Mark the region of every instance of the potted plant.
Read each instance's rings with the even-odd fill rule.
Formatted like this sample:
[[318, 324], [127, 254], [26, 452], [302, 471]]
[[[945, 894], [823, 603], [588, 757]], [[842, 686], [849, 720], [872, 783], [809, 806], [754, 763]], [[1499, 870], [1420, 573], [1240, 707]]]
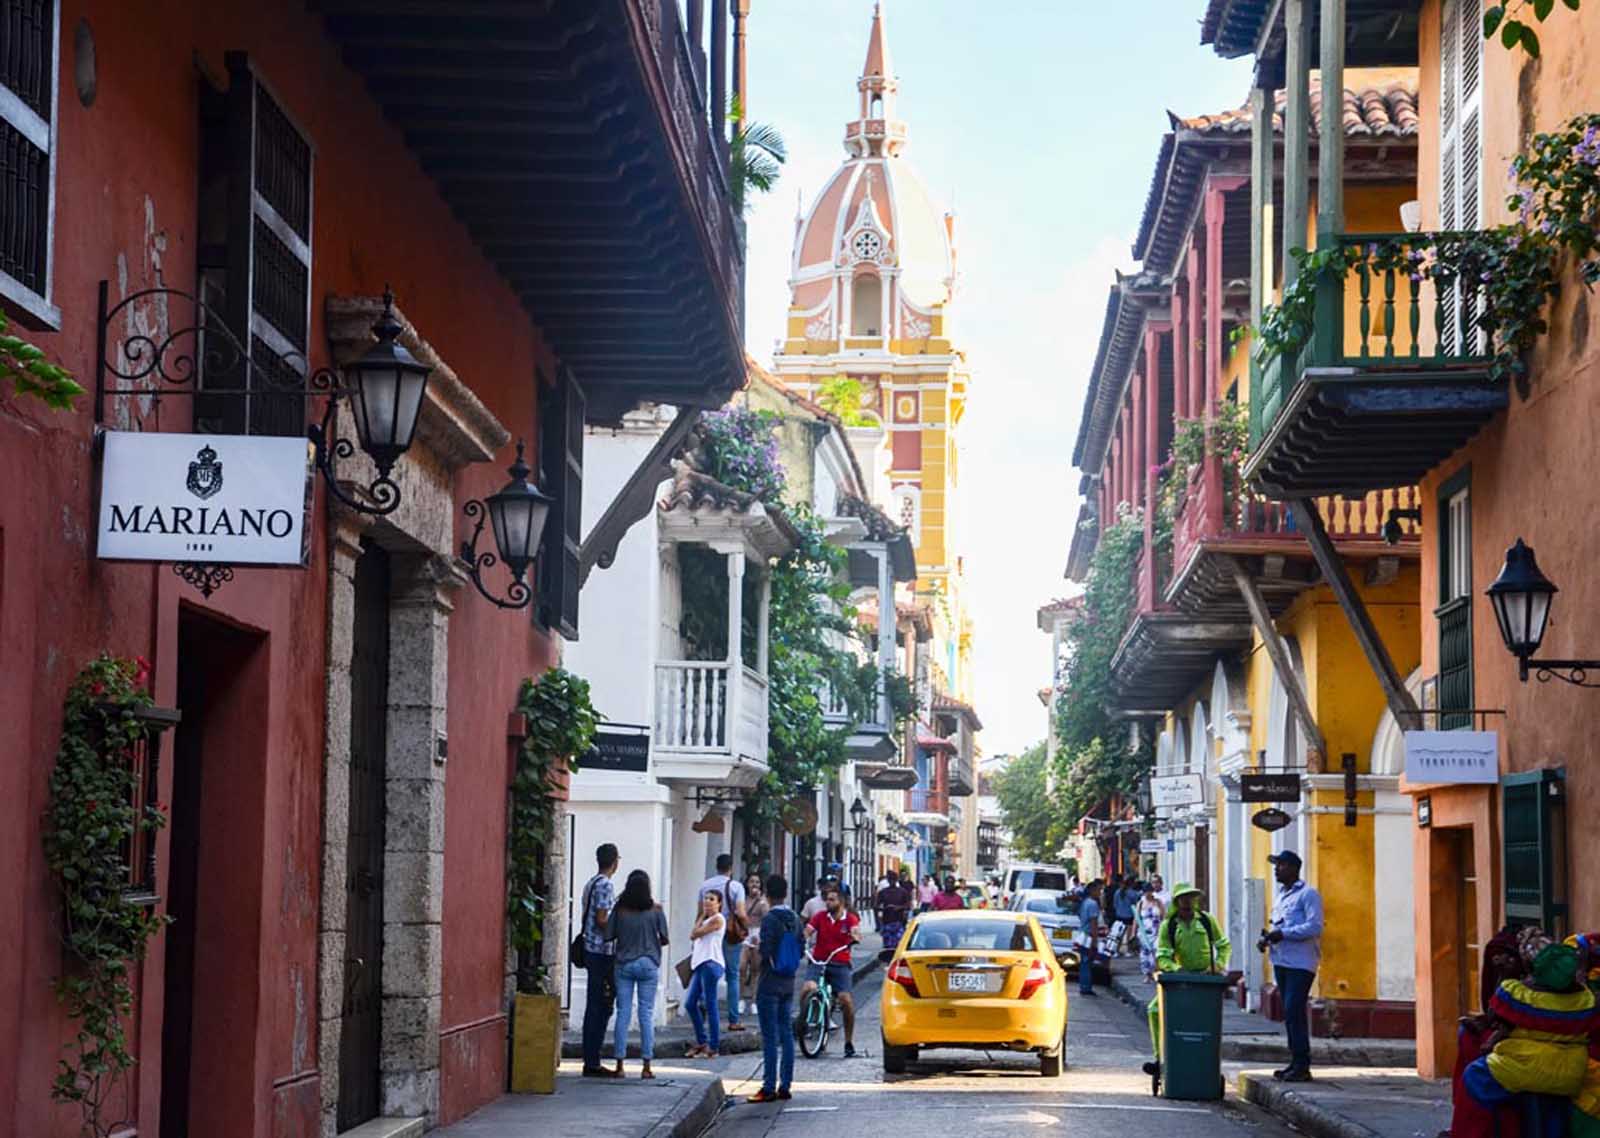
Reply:
[[579, 756], [590, 748], [599, 718], [590, 700], [588, 682], [557, 667], [522, 685], [516, 709], [525, 724], [511, 779], [508, 836], [508, 928], [511, 945], [517, 953], [516, 990], [512, 1014], [510, 1090], [515, 1093], [553, 1093], [560, 1054], [560, 1013], [558, 997], [549, 991], [549, 970], [542, 957], [547, 912], [544, 892], [546, 851], [554, 832], [556, 816]]

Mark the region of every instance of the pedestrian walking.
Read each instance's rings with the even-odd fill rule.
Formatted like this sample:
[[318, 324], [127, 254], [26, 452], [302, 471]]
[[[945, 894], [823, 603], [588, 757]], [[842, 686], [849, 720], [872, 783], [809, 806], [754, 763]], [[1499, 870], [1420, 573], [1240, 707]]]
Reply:
[[1112, 949], [1119, 955], [1126, 951], [1129, 944], [1136, 932], [1136, 922], [1135, 907], [1140, 897], [1134, 875], [1129, 874], [1122, 878], [1120, 884], [1115, 888], [1112, 899], [1112, 906], [1116, 922], [1121, 925]]
[[1157, 941], [1162, 920], [1165, 915], [1165, 906], [1155, 892], [1153, 884], [1147, 884], [1135, 912], [1138, 923], [1141, 971], [1146, 982], [1153, 983], [1157, 969]]
[[716, 873], [701, 883], [698, 896], [700, 900], [710, 891], [722, 895], [722, 911], [726, 924], [724, 940], [724, 959], [727, 988], [728, 1020], [727, 1031], [736, 1033], [746, 1030], [740, 1021], [740, 972], [743, 944], [750, 931], [750, 922], [747, 909], [745, 887], [731, 876], [733, 860], [731, 854], [723, 853], [715, 859]]
[[1097, 957], [1099, 938], [1102, 930], [1100, 898], [1101, 888], [1099, 881], [1094, 881], [1087, 886], [1079, 908], [1080, 925], [1077, 937], [1080, 955], [1079, 968], [1079, 991], [1081, 995], [1096, 996], [1093, 987], [1093, 967]]
[[900, 880], [889, 877], [886, 886], [879, 891], [877, 901], [877, 915], [878, 927], [882, 938], [883, 952], [892, 954], [903, 934], [912, 904], [912, 893]]
[[582, 892], [580, 927], [584, 951], [587, 980], [582, 1035], [582, 1075], [590, 1077], [616, 1077], [618, 1073], [601, 1065], [601, 1054], [615, 999], [614, 944], [607, 924], [616, 899], [612, 879], [620, 864], [618, 846], [607, 842], [596, 849], [598, 872], [587, 882]]
[[691, 932], [690, 981], [686, 988], [684, 1004], [690, 1016], [697, 1043], [684, 1053], [687, 1058], [718, 1058], [720, 1043], [720, 1029], [717, 988], [725, 973], [724, 938], [727, 922], [722, 911], [722, 893], [709, 891], [702, 894], [698, 916]]
[[1324, 926], [1323, 902], [1318, 891], [1300, 878], [1302, 860], [1292, 849], [1268, 857], [1273, 864], [1278, 888], [1269, 927], [1258, 946], [1268, 951], [1275, 981], [1283, 997], [1285, 1028], [1290, 1054], [1289, 1066], [1274, 1072], [1274, 1077], [1287, 1082], [1310, 1082], [1309, 994], [1320, 962], [1320, 941]]
[[652, 896], [650, 878], [644, 870], [635, 870], [630, 873], [608, 920], [615, 947], [614, 957], [617, 1012], [614, 1033], [615, 1075], [623, 1077], [630, 1021], [636, 1002], [640, 1034], [641, 1079], [653, 1079], [654, 1011], [659, 982], [662, 947], [669, 943], [667, 920]]
[[739, 954], [740, 962], [739, 994], [740, 1000], [739, 1016], [756, 1011], [756, 990], [761, 968], [758, 951], [761, 924], [770, 907], [760, 875], [752, 872], [745, 880], [746, 903], [749, 931]]
[[941, 911], [963, 909], [967, 908], [965, 900], [958, 890], [955, 877], [947, 874], [941, 891], [936, 893], [932, 901], [932, 910]]
[[924, 913], [930, 911], [933, 900], [938, 891], [932, 875], [924, 875], [918, 890], [919, 911]]
[[[1231, 944], [1214, 917], [1202, 908], [1203, 892], [1196, 887], [1182, 882], [1173, 890], [1173, 910], [1162, 919], [1157, 935], [1156, 966], [1158, 972], [1198, 972], [1215, 974], [1225, 972], [1231, 953]], [[1158, 994], [1148, 1005], [1147, 1011], [1153, 1058], [1142, 1067], [1146, 1074], [1159, 1077], [1162, 1058], [1160, 1049], [1161, 1025]]]
[[757, 1012], [763, 1047], [763, 1074], [761, 1088], [747, 1101], [759, 1103], [790, 1099], [795, 1059], [795, 1037], [791, 1025], [794, 1013], [794, 983], [803, 955], [803, 931], [800, 917], [787, 905], [788, 883], [782, 875], [772, 874], [765, 881], [765, 891], [770, 907], [762, 919], [759, 934], [760, 977], [756, 990]]

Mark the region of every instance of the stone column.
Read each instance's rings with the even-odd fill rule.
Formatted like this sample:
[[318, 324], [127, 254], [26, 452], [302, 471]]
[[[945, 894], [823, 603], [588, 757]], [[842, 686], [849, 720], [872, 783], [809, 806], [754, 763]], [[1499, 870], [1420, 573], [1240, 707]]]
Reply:
[[442, 904], [444, 863], [445, 753], [450, 597], [462, 580], [450, 560], [438, 555], [394, 556], [390, 616], [390, 651], [384, 887], [383, 1015], [381, 1056], [382, 1108], [385, 1116], [426, 1117], [430, 1127], [438, 1122], [440, 1029], [442, 1005]]

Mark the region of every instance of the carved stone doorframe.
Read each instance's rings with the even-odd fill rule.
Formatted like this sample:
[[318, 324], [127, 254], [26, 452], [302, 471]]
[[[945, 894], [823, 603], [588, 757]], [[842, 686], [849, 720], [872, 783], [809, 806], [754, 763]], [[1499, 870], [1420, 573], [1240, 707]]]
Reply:
[[[403, 502], [395, 513], [378, 519], [337, 508], [330, 519], [328, 654], [326, 679], [322, 873], [319, 930], [319, 1058], [323, 1135], [337, 1133], [342, 1022], [347, 976], [346, 907], [351, 747], [351, 670], [354, 659], [355, 565], [365, 539], [387, 551], [391, 566], [386, 723], [383, 945], [381, 987], [380, 1110], [383, 1117], [424, 1118], [430, 1128], [438, 1121], [442, 995], [442, 931], [449, 621], [455, 593], [466, 580], [454, 554], [454, 473], [468, 463], [492, 460], [510, 435], [398, 313], [405, 330], [399, 341], [433, 368], [414, 446], [394, 469]], [[336, 361], [365, 351], [381, 300], [329, 298], [326, 317]], [[365, 457], [348, 461], [360, 481]]]

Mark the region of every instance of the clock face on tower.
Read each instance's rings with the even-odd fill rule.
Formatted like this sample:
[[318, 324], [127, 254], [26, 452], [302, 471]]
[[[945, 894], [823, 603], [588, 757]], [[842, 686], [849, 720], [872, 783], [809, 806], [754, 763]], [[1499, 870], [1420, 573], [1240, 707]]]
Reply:
[[876, 258], [882, 250], [882, 239], [876, 232], [865, 230], [856, 235], [852, 244], [852, 249], [857, 259], [868, 260]]

